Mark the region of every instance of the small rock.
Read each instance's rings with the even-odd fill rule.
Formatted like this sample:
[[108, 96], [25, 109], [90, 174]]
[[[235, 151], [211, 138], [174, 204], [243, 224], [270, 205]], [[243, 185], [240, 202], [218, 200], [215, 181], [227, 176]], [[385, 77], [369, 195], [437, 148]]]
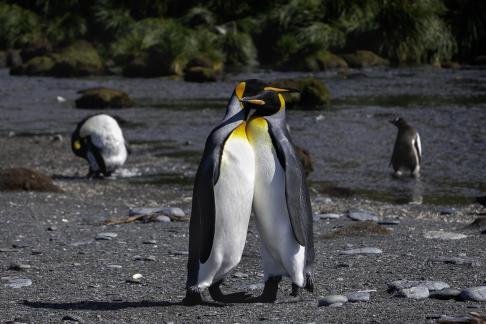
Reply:
[[420, 285], [423, 285], [428, 288], [429, 291], [439, 291], [445, 289], [450, 288], [449, 284], [446, 283], [441, 281], [436, 281], [426, 280], [424, 281], [420, 281]]
[[143, 275], [141, 274], [137, 273], [133, 275], [132, 274], [132, 279], [138, 280], [139, 279], [143, 278]]
[[3, 286], [16, 289], [29, 286], [33, 285], [31, 280], [26, 278], [10, 277], [3, 277], [0, 279], [7, 281], [7, 283]]
[[153, 239], [151, 240], [146, 240], [142, 242], [144, 244], [153, 245], [157, 243], [155, 239], [154, 241]]
[[320, 219], [328, 220], [329, 219], [338, 219], [342, 216], [340, 214], [330, 213], [325, 213], [323, 214], [318, 214], [314, 215], [316, 216]]
[[153, 220], [155, 222], [159, 222], [166, 223], [171, 222], [171, 218], [165, 215], [160, 215], [156, 216]]
[[437, 258], [433, 258], [428, 260], [431, 262], [442, 262], [447, 264], [464, 265], [470, 266], [473, 267], [477, 267], [481, 266], [481, 262], [472, 258], [462, 257], [441, 257]]
[[440, 290], [451, 287], [446, 283], [441, 281], [423, 280], [419, 281], [411, 280], [398, 280], [388, 284], [388, 290], [389, 292], [393, 292], [402, 289], [410, 288], [419, 286], [423, 286], [432, 291]]
[[454, 208], [444, 208], [440, 210], [440, 215], [452, 215], [456, 213], [456, 209]]
[[403, 297], [413, 299], [421, 299], [429, 297], [429, 291], [427, 287], [420, 285], [422, 286], [417, 286], [409, 288], [405, 288], [398, 290], [396, 294], [394, 294], [398, 297]]
[[156, 214], [162, 212], [163, 208], [157, 208], [159, 207], [154, 208], [150, 207], [137, 207], [135, 208], [130, 208], [129, 211], [129, 216], [144, 215], [151, 215]]
[[108, 232], [104, 232], [102, 233], [98, 233], [95, 238], [97, 240], [111, 240], [117, 237], [119, 235], [116, 233]]
[[236, 272], [232, 274], [233, 277], [238, 278], [244, 278], [248, 277], [248, 274], [240, 272]]
[[342, 304], [338, 306], [340, 306], [348, 301], [347, 297], [343, 295], [330, 295], [323, 297], [319, 300], [318, 305], [319, 307], [324, 306], [329, 306], [335, 304]]
[[349, 212], [348, 215], [349, 218], [356, 221], [371, 221], [376, 222], [379, 220], [377, 216], [371, 213], [367, 212]]
[[46, 229], [49, 231], [56, 231], [59, 229], [55, 226], [50, 226]]
[[188, 252], [186, 251], [171, 251], [169, 252], [171, 255], [178, 256], [184, 256], [188, 255]]
[[424, 237], [427, 239], [452, 240], [454, 240], [463, 239], [467, 237], [465, 234], [449, 232], [441, 231], [429, 231], [424, 234]]
[[116, 269], [122, 269], [122, 265], [110, 264], [106, 266], [107, 268]]
[[27, 264], [19, 264], [15, 263], [9, 266], [9, 270], [19, 271], [23, 271], [31, 269], [31, 266]]
[[66, 315], [62, 318], [62, 321], [70, 321], [80, 323], [84, 323], [83, 319], [80, 317], [76, 315], [70, 314]]
[[156, 257], [152, 255], [147, 256], [143, 257], [144, 256], [140, 256], [136, 255], [138, 256], [134, 256], [134, 260], [137, 261], [156, 261]]
[[378, 223], [379, 225], [390, 226], [399, 225], [400, 223], [400, 221], [398, 220], [382, 220], [384, 221], [379, 221]]
[[346, 294], [346, 296], [348, 300], [348, 302], [366, 302], [370, 300], [370, 293], [366, 291], [360, 291], [356, 292], [353, 292]]
[[430, 292], [430, 293], [429, 297], [432, 298], [441, 300], [445, 300], [454, 299], [461, 294], [461, 290], [453, 288], [443, 288], [445, 289]]
[[317, 197], [315, 200], [316, 203], [327, 204], [332, 204], [333, 202], [333, 200], [332, 199], [328, 197], [324, 197], [320, 196], [321, 197]]
[[250, 284], [248, 287], [249, 290], [260, 290], [264, 288], [264, 284], [262, 283], [258, 283], [254, 284]]
[[55, 135], [51, 138], [52, 143], [53, 142], [63, 142], [63, 136], [61, 134], [57, 134]]
[[367, 247], [363, 248], [353, 249], [343, 251], [339, 254], [348, 255], [373, 255], [382, 254], [383, 252], [381, 249], [372, 247]]
[[476, 287], [472, 287], [463, 289], [458, 297], [459, 300], [466, 301], [466, 300], [479, 302], [486, 301], [486, 286], [480, 286]]
[[31, 253], [33, 255], [38, 255], [42, 254], [42, 251], [40, 250], [32, 250]]

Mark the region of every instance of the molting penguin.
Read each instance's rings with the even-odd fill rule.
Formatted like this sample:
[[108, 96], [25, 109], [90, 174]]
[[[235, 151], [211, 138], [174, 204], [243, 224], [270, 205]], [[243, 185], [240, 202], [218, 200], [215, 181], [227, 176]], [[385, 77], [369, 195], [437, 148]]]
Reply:
[[129, 153], [128, 145], [123, 136], [123, 133], [116, 120], [110, 116], [105, 114], [95, 114], [87, 117], [79, 122], [71, 138], [71, 144], [74, 154], [87, 160], [89, 164], [89, 170], [88, 177], [101, 177], [101, 174], [105, 176], [110, 176], [113, 171], [124, 164]]
[[285, 119], [285, 102], [281, 94], [274, 91], [265, 91], [256, 96], [241, 99], [245, 104], [256, 107], [256, 111], [248, 122], [246, 129], [250, 143], [255, 153], [255, 186], [253, 200], [253, 206], [260, 235], [262, 240], [261, 249], [263, 262], [265, 286], [262, 294], [255, 298], [255, 302], [274, 302], [277, 296], [278, 284], [282, 276], [290, 277], [292, 281], [292, 296], [298, 296], [299, 286], [313, 292], [313, 264], [314, 260], [313, 221], [309, 195], [305, 180], [304, 171], [290, 136]]
[[240, 261], [246, 240], [247, 230], [251, 212], [254, 184], [255, 170], [254, 154], [246, 134], [246, 121], [250, 110], [243, 107], [240, 101], [244, 95], [250, 96], [256, 94], [264, 89], [265, 83], [258, 80], [247, 80], [238, 84], [233, 93], [227, 106], [225, 117], [219, 125], [213, 129], [207, 138], [203, 155], [197, 171], [193, 192], [192, 209], [189, 231], [189, 256], [187, 266], [188, 270], [186, 286], [186, 296], [183, 300], [183, 305], [194, 305], [204, 303], [200, 292], [207, 287], [213, 300], [220, 302], [235, 302], [244, 301], [248, 295], [241, 293], [223, 295], [219, 287], [225, 277]]
[[393, 124], [398, 128], [398, 132], [394, 147], [390, 165], [392, 165], [396, 176], [400, 176], [402, 173], [402, 169], [408, 169], [412, 176], [418, 176], [420, 169], [420, 165], [422, 157], [422, 154], [420, 137], [417, 131], [407, 123], [404, 119], [397, 117], [389, 122]]

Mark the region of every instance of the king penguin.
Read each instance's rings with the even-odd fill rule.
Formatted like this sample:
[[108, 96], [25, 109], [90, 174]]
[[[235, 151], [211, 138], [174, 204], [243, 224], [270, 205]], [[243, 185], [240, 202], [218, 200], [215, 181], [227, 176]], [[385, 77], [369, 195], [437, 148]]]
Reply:
[[412, 176], [418, 176], [420, 171], [420, 165], [422, 157], [422, 153], [420, 137], [417, 131], [407, 123], [404, 119], [397, 117], [389, 122], [393, 124], [398, 128], [398, 132], [394, 147], [390, 164], [393, 167], [395, 176], [401, 176], [403, 169], [409, 170]]
[[283, 97], [279, 92], [269, 90], [256, 96], [243, 98], [244, 103], [255, 107], [255, 112], [250, 118], [246, 127], [249, 140], [255, 155], [255, 180], [253, 200], [253, 209], [255, 214], [257, 226], [261, 237], [261, 250], [265, 285], [262, 294], [255, 298], [255, 302], [275, 302], [277, 296], [278, 286], [282, 276], [290, 277], [292, 284], [292, 296], [297, 296], [301, 287], [313, 292], [313, 264], [314, 260], [313, 221], [309, 195], [305, 180], [305, 175], [286, 124], [285, 102]]
[[211, 296], [216, 302], [242, 302], [248, 295], [242, 292], [224, 295], [220, 289], [220, 285], [226, 276], [240, 261], [246, 240], [247, 229], [251, 213], [254, 185], [255, 171], [254, 153], [246, 135], [246, 121], [249, 115], [249, 110], [244, 108], [240, 100], [245, 96], [251, 96], [263, 91], [266, 84], [259, 80], [253, 79], [241, 82], [237, 85], [230, 99], [226, 109], [226, 114], [221, 123], [211, 131], [206, 141], [203, 155], [196, 174], [193, 192], [192, 209], [189, 230], [189, 254], [187, 268], [186, 296], [183, 300], [183, 305], [192, 305], [208, 303], [202, 299], [201, 292], [207, 287]]
[[88, 178], [95, 177], [108, 176], [119, 167], [124, 164], [130, 151], [127, 143], [124, 138], [122, 131], [116, 120], [111, 116], [104, 114], [97, 114], [86, 117], [78, 123], [76, 128], [71, 137], [71, 146], [74, 154], [87, 160], [89, 164], [89, 169]]

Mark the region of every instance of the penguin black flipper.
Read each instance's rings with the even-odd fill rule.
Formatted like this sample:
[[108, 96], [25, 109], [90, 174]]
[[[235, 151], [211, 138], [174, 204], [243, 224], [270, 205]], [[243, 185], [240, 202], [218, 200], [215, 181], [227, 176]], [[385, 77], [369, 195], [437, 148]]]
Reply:
[[85, 139], [87, 150], [87, 157], [88, 161], [91, 159], [90, 154], [91, 153], [98, 167], [100, 172], [104, 174], [105, 176], [109, 176], [106, 167], [103, 156], [101, 154], [100, 150], [93, 142], [90, 135]]
[[305, 180], [305, 176], [303, 168], [292, 141], [284, 120], [268, 120], [269, 132], [271, 138], [279, 161], [285, 172], [285, 188], [287, 204], [290, 220], [295, 238], [298, 243], [306, 248], [306, 265], [310, 266], [313, 262], [314, 258], [313, 229], [313, 220], [309, 194]]

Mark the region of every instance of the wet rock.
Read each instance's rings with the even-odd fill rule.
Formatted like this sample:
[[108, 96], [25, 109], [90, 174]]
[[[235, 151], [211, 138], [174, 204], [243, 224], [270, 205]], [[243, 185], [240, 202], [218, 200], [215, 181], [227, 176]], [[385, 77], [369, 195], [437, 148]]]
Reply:
[[313, 166], [313, 162], [310, 153], [305, 149], [298, 146], [295, 146], [296, 152], [301, 163], [304, 169], [305, 175], [307, 176], [314, 170]]
[[51, 70], [50, 75], [61, 77], [74, 77], [92, 75], [101, 75], [104, 71], [104, 66], [101, 58], [96, 49], [89, 43], [85, 41], [78, 41], [63, 49], [57, 54], [53, 55], [56, 62]]
[[60, 188], [54, 184], [51, 178], [36, 171], [24, 168], [12, 168], [0, 170], [0, 191], [29, 191], [52, 192], [63, 192]]
[[27, 278], [11, 277], [2, 277], [1, 280], [6, 282], [4, 284], [5, 287], [17, 289], [30, 286], [32, 285], [32, 281], [31, 280]]
[[353, 292], [346, 294], [346, 296], [348, 300], [348, 302], [368, 302], [370, 299], [370, 293], [366, 291], [360, 291], [356, 292]]
[[341, 305], [347, 302], [348, 300], [346, 296], [342, 295], [328, 295], [319, 299], [318, 304], [319, 307], [324, 306], [330, 306], [334, 304], [341, 304]]
[[82, 96], [74, 101], [77, 108], [88, 109], [118, 108], [125, 108], [133, 106], [133, 103], [127, 93], [119, 90], [108, 88], [101, 87], [97, 88], [92, 88], [78, 91]]
[[429, 298], [444, 300], [454, 299], [461, 294], [461, 290], [453, 288], [443, 288], [445, 289], [430, 292]]
[[376, 222], [379, 220], [377, 216], [374, 214], [369, 212], [359, 211], [352, 211], [348, 212], [348, 217], [353, 220], [356, 221], [371, 221]]
[[395, 296], [399, 297], [403, 297], [413, 299], [421, 299], [428, 298], [429, 296], [429, 290], [424, 286], [415, 286], [413, 287], [400, 289], [396, 291]]
[[372, 52], [363, 50], [359, 50], [354, 53], [342, 55], [342, 57], [350, 67], [355, 68], [363, 68], [377, 66], [386, 66], [390, 63], [388, 61], [380, 57]]
[[313, 109], [318, 106], [324, 106], [330, 103], [331, 96], [330, 92], [326, 86], [321, 80], [309, 76], [308, 78], [279, 80], [271, 84], [276, 87], [286, 87], [300, 90], [300, 93], [294, 93], [284, 94], [286, 105], [290, 109], [298, 107], [306, 109]]
[[431, 262], [439, 262], [449, 264], [461, 265], [465, 265], [473, 267], [477, 267], [481, 266], [481, 262], [472, 258], [462, 257], [441, 257], [437, 258], [433, 258], [428, 260]]
[[467, 236], [463, 234], [459, 233], [440, 231], [429, 231], [424, 234], [424, 237], [427, 239], [452, 240], [457, 240], [466, 238]]
[[70, 314], [66, 315], [62, 318], [62, 321], [66, 321], [80, 323], [84, 323], [84, 320], [80, 317], [76, 315]]
[[117, 233], [107, 232], [101, 232], [103, 233], [98, 233], [95, 238], [97, 240], [111, 240], [117, 237], [118, 235]]
[[382, 254], [383, 252], [381, 249], [372, 247], [367, 247], [363, 248], [353, 249], [343, 251], [339, 254], [348, 255], [375, 255]]
[[458, 297], [459, 300], [466, 301], [474, 301], [481, 302], [486, 301], [486, 286], [480, 286], [476, 287], [472, 287], [463, 289]]
[[14, 263], [10, 265], [8, 269], [10, 270], [17, 271], [24, 271], [28, 270], [32, 268], [30, 265], [26, 264], [16, 263]]

